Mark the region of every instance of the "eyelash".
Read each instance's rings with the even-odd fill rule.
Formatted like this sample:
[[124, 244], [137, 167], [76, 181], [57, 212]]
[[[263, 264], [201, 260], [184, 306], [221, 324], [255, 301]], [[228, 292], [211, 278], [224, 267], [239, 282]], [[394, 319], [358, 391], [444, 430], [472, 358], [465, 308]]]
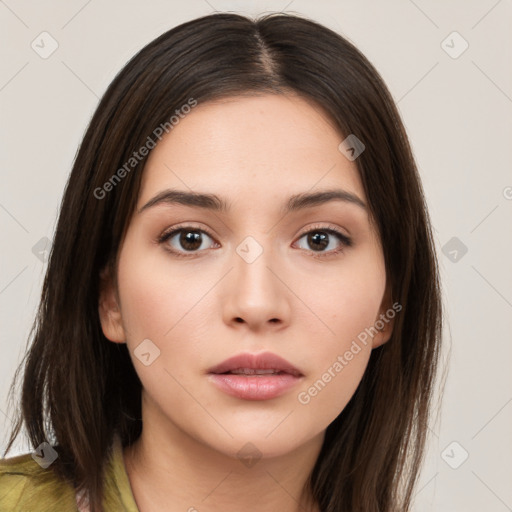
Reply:
[[[331, 250], [327, 252], [323, 252], [307, 251], [312, 252], [311, 257], [318, 258], [326, 258], [335, 256], [344, 251], [346, 247], [350, 247], [354, 244], [351, 239], [342, 233], [332, 225], [317, 225], [300, 234], [298, 240], [311, 233], [320, 232], [327, 233], [336, 237], [337, 237], [341, 245], [338, 249]], [[179, 225], [172, 228], [172, 230], [162, 233], [157, 239], [157, 244], [163, 244], [166, 242], [178, 233], [188, 231], [204, 233], [214, 240], [214, 236], [207, 230], [203, 228], [199, 228], [191, 225]], [[173, 249], [171, 250], [167, 244], [165, 250], [177, 257], [189, 258], [197, 255], [199, 251], [187, 253], [180, 252]]]

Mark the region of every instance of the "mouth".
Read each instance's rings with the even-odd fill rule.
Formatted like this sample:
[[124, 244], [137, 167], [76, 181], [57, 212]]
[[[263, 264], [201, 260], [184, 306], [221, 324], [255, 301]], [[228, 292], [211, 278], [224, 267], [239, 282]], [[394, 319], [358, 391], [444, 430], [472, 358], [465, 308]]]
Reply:
[[263, 375], [285, 373], [298, 377], [303, 376], [301, 372], [287, 360], [275, 354], [268, 352], [258, 354], [244, 353], [232, 357], [209, 369], [207, 373], [218, 374], [224, 374]]
[[284, 394], [301, 381], [304, 376], [301, 371], [284, 359], [274, 354], [268, 352], [260, 354], [245, 353], [232, 357], [208, 370], [209, 379], [220, 391], [240, 399], [249, 400], [268, 400]]
[[269, 369], [247, 368], [239, 368], [234, 370], [220, 373], [223, 374], [244, 375], [249, 376], [276, 375], [280, 375], [290, 373], [282, 370], [274, 369]]

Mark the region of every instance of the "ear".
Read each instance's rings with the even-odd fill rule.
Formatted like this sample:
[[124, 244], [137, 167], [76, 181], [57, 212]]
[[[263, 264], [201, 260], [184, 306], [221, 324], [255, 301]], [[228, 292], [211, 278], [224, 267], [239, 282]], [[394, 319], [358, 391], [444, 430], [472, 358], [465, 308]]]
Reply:
[[394, 326], [394, 318], [397, 312], [401, 310], [401, 305], [396, 310], [392, 303], [391, 288], [388, 284], [379, 310], [379, 314], [376, 318], [374, 324], [377, 333], [372, 340], [372, 348], [376, 348], [382, 345], [388, 341], [392, 334]]
[[122, 324], [122, 317], [115, 288], [111, 274], [107, 265], [100, 273], [100, 287], [98, 307], [99, 314], [102, 330], [106, 338], [113, 342], [120, 343], [125, 343], [126, 340], [125, 331]]

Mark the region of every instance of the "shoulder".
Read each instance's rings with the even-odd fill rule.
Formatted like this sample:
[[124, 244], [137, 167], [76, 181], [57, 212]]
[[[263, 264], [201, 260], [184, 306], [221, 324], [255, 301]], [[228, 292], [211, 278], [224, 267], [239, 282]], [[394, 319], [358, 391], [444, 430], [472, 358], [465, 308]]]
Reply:
[[51, 468], [44, 468], [37, 463], [30, 453], [0, 460], [0, 510], [6, 512], [10, 511], [53, 512], [76, 511], [75, 496], [74, 490], [70, 484], [60, 479]]

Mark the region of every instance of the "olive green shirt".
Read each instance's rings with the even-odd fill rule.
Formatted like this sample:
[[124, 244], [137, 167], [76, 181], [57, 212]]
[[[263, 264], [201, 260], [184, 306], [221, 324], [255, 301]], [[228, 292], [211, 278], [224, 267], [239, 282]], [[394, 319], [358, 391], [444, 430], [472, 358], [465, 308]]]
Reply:
[[[50, 468], [45, 469], [38, 464], [30, 453], [0, 460], [0, 512], [78, 512], [75, 490], [71, 484], [60, 480]], [[119, 437], [115, 437], [112, 447], [111, 455], [106, 464], [104, 487], [103, 510], [110, 512], [139, 512], [130, 485], [124, 462], [122, 445]]]

